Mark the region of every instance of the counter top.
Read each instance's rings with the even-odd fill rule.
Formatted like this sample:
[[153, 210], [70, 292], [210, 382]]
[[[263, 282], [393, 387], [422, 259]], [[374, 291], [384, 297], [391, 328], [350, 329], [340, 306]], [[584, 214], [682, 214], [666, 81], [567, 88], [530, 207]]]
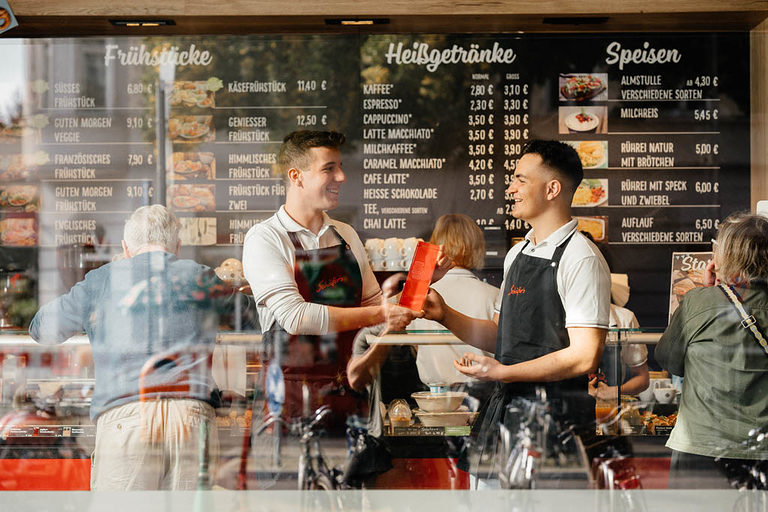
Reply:
[[404, 491], [392, 490], [340, 491], [256, 491], [149, 491], [115, 492], [64, 491], [48, 492], [0, 492], [0, 509], [18, 512], [58, 512], [62, 510], [84, 511], [141, 512], [236, 511], [247, 510], [306, 511], [350, 510], [419, 512], [433, 510], [445, 512], [475, 510], [490, 512], [530, 512], [546, 510], [591, 511], [601, 510], [622, 511], [646, 510], [651, 511], [671, 510], [686, 512], [736, 510], [741, 511], [764, 510], [768, 497], [762, 492], [727, 490], [636, 490], [631, 491], [567, 490]]
[[[60, 344], [40, 344], [33, 340], [26, 331], [12, 332], [0, 332], [0, 346], [25, 346], [48, 347], [82, 345], [90, 345], [88, 337], [83, 334], [74, 336]], [[226, 344], [230, 345], [245, 344], [252, 344], [257, 345], [261, 343], [262, 336], [261, 333], [251, 332], [221, 332], [217, 334], [217, 344]]]
[[382, 336], [367, 335], [366, 339], [369, 345], [379, 344], [388, 345], [464, 345], [462, 341], [449, 331], [413, 331], [409, 332], [398, 332], [386, 334]]
[[[379, 344], [390, 345], [461, 345], [466, 344], [449, 331], [402, 331], [385, 334], [384, 336], [376, 336], [368, 334], [366, 338], [369, 345]], [[622, 343], [631, 343], [654, 344], [658, 342], [663, 332], [645, 332], [638, 330], [621, 330], [611, 329], [606, 343], [616, 345], [619, 338], [622, 338]]]

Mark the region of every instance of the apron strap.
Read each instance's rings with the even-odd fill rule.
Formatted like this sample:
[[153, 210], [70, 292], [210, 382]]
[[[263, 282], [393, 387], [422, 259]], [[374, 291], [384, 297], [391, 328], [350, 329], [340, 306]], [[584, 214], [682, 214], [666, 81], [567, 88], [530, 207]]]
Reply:
[[[350, 248], [349, 244], [346, 241], [338, 232], [333, 224], [328, 224], [330, 229], [336, 236], [340, 242], [340, 251], [342, 252]], [[295, 232], [291, 231], [287, 233], [296, 251], [303, 251], [305, 250], [302, 245]]]
[[566, 247], [574, 235], [575, 231], [569, 235], [560, 245], [556, 247], [551, 261], [556, 264], [560, 264], [559, 263], [566, 248]]

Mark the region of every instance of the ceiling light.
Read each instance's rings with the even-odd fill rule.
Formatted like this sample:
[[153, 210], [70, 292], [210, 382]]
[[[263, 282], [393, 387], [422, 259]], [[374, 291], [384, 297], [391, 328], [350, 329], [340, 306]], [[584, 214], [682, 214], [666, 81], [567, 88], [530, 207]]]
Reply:
[[370, 25], [389, 24], [389, 18], [378, 18], [356, 19], [350, 19], [334, 18], [332, 19], [325, 19], [325, 25], [338, 25], [353, 26]]
[[154, 27], [175, 25], [174, 21], [170, 19], [150, 19], [146, 20], [128, 19], [112, 19], [108, 21], [114, 26], [135, 27]]

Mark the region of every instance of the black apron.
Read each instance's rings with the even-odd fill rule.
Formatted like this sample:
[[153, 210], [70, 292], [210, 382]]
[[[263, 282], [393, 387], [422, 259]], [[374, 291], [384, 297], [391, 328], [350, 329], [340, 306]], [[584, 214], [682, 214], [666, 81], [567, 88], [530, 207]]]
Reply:
[[[564, 251], [574, 234], [572, 234], [556, 248], [551, 260], [519, 253], [505, 276], [505, 286], [498, 326], [495, 359], [506, 365], [529, 361], [569, 346], [569, 339], [565, 324], [565, 312], [557, 288], [557, 271]], [[535, 400], [537, 385], [545, 389], [555, 417], [562, 422], [582, 425], [594, 420], [594, 400], [588, 393], [588, 380], [586, 375], [562, 381], [539, 383], [520, 382], [512, 383], [496, 383], [496, 388], [477, 419], [473, 432], [473, 466], [481, 460], [485, 462], [495, 460], [499, 433], [498, 425], [503, 422], [507, 404], [515, 397]], [[496, 477], [493, 475], [478, 475], [482, 477]], [[523, 249], [529, 245], [527, 239]], [[478, 474], [474, 466], [472, 473]]]
[[[306, 383], [310, 389], [310, 409], [313, 410], [323, 403], [331, 405], [335, 412], [350, 412], [338, 410], [358, 405], [348, 394], [333, 392], [346, 385], [346, 365], [352, 351], [352, 344], [356, 330], [320, 335], [290, 335], [276, 322], [263, 336], [264, 345], [273, 347], [276, 340], [281, 340], [283, 349], [282, 366], [285, 382], [285, 404], [283, 409], [285, 418], [294, 418], [302, 415], [302, 384]], [[362, 277], [359, 265], [349, 245], [338, 233], [334, 227], [329, 227], [340, 241], [339, 245], [311, 250], [304, 250], [295, 232], [288, 232], [295, 249], [294, 277], [301, 295], [306, 302], [338, 307], [359, 307], [362, 302]]]

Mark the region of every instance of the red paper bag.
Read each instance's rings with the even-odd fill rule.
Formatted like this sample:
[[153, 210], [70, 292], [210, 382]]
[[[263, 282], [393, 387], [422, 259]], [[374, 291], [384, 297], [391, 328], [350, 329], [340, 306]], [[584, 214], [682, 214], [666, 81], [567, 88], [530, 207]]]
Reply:
[[411, 265], [400, 299], [399, 304], [412, 310], [417, 311], [421, 311], [423, 307], [429, 288], [435, 267], [440, 246], [420, 241], [417, 245]]

